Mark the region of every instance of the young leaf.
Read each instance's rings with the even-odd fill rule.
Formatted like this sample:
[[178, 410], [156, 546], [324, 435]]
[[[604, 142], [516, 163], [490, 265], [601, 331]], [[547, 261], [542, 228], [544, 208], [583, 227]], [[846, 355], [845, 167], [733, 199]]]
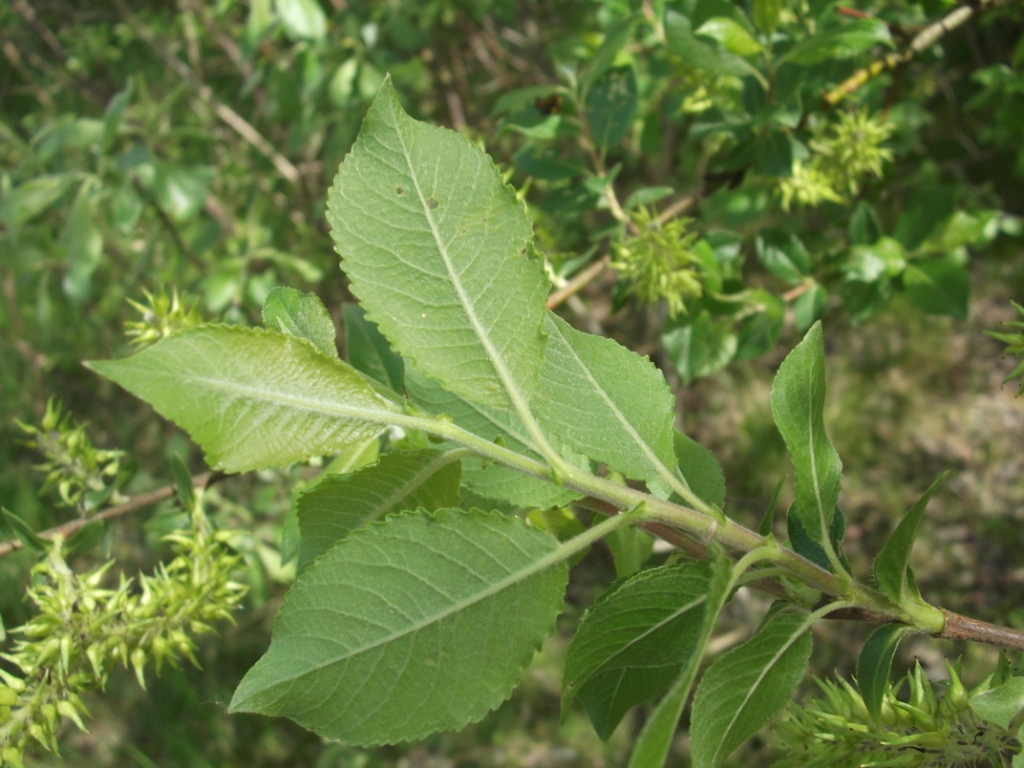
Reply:
[[211, 467], [232, 473], [283, 465], [311, 456], [336, 451], [377, 434], [399, 409], [376, 393], [362, 376], [340, 360], [323, 355], [304, 339], [265, 330], [207, 325], [172, 336], [126, 359], [88, 362], [87, 366], [151, 404], [158, 412], [185, 429], [204, 450]]
[[540, 259], [528, 248], [533, 230], [523, 204], [503, 181], [492, 161], [462, 135], [415, 121], [404, 112], [389, 79], [384, 82], [367, 115], [355, 145], [341, 165], [328, 197], [328, 219], [342, 264], [365, 311], [402, 357], [464, 399], [501, 408], [523, 408], [535, 385], [543, 357], [545, 300], [548, 287]]
[[347, 358], [351, 365], [399, 394], [404, 391], [404, 362], [390, 347], [386, 339], [374, 324], [367, 320], [363, 309], [356, 304], [344, 304], [342, 310]]
[[1019, 724], [1021, 716], [1024, 712], [1024, 677], [1013, 677], [1001, 685], [971, 697], [970, 702], [970, 709], [981, 719], [1004, 728], [1010, 728], [1015, 724]]
[[925, 509], [929, 500], [950, 473], [946, 471], [939, 476], [905, 515], [890, 536], [874, 564], [874, 576], [879, 587], [888, 598], [898, 605], [902, 605], [906, 602], [908, 580], [907, 576], [909, 557]]
[[297, 290], [285, 287], [275, 287], [264, 301], [263, 312], [264, 325], [269, 329], [308, 340], [319, 350], [329, 357], [337, 357], [336, 334], [333, 322], [322, 302], [315, 294], [304, 294]]
[[50, 547], [50, 543], [38, 536], [24, 520], [5, 508], [0, 507], [0, 520], [4, 525], [4, 529], [11, 531], [16, 538], [21, 541], [22, 545], [30, 550], [41, 553], [46, 551]]
[[680, 673], [645, 724], [634, 747], [628, 768], [659, 768], [663, 766], [681, 715], [719, 615], [729, 596], [732, 583], [732, 568], [727, 558], [721, 557], [712, 561], [709, 588], [702, 615], [697, 639]]
[[787, 478], [783, 477], [776, 485], [770, 498], [769, 504], [763, 516], [758, 528], [759, 535], [768, 536], [772, 533], [775, 514], [779, 495]]
[[301, 493], [296, 504], [301, 536], [299, 571], [303, 571], [316, 559], [353, 531], [372, 520], [381, 519], [387, 514], [419, 507], [429, 511], [457, 505], [459, 501], [460, 466], [457, 460], [463, 452], [443, 452], [432, 449], [414, 452], [386, 454], [377, 462], [350, 475], [326, 475]]
[[630, 577], [640, 571], [643, 565], [651, 555], [653, 550], [653, 537], [644, 530], [634, 527], [625, 527], [613, 531], [605, 538], [605, 542], [612, 554], [617, 578], [622, 579]]
[[731, 752], [775, 716], [792, 696], [806, 669], [812, 646], [808, 616], [800, 613], [780, 611], [770, 614], [751, 639], [717, 659], [704, 675], [695, 696], [691, 723], [693, 768], [717, 768]]
[[[720, 509], [723, 507], [726, 495], [725, 479], [720, 463], [711, 451], [679, 431], [674, 431], [673, 444], [678, 473], [696, 496], [711, 505]], [[670, 497], [670, 489], [660, 482], [648, 484], [655, 491], [665, 497]]]
[[480, 718], [508, 696], [560, 612], [568, 571], [563, 563], [552, 562], [557, 540], [516, 518], [443, 509], [436, 513], [405, 513], [357, 531], [308, 568], [289, 593], [276, 619], [270, 650], [247, 674], [234, 694], [229, 710], [286, 716], [326, 737], [364, 746], [417, 739], [440, 730], [456, 730]]
[[549, 313], [546, 328], [548, 339], [546, 357], [541, 372], [541, 383], [531, 407], [542, 427], [591, 459], [606, 463], [609, 469], [639, 480], [670, 476], [674, 464], [672, 415], [674, 399], [661, 373], [651, 362], [610, 339], [577, 331], [556, 315]]
[[828, 553], [834, 554], [828, 537], [839, 496], [842, 464], [825, 431], [823, 414], [826, 388], [824, 365], [824, 350], [821, 325], [819, 321], [810, 329], [801, 343], [786, 357], [775, 378], [772, 389], [771, 402], [773, 416], [790, 454], [795, 470], [796, 499], [789, 516], [796, 515], [810, 538], [822, 545]]
[[857, 683], [866, 707], [873, 718], [878, 719], [881, 713], [881, 706], [888, 681], [893, 658], [901, 639], [913, 629], [907, 625], [890, 624], [878, 627], [866, 641], [859, 657], [857, 667]]
[[688, 561], [675, 565], [645, 570], [605, 592], [585, 614], [566, 657], [563, 678], [563, 715], [576, 697], [586, 706], [598, 735], [607, 740], [629, 708], [659, 694], [676, 675], [690, 654], [697, 637], [711, 573], [709, 563]]

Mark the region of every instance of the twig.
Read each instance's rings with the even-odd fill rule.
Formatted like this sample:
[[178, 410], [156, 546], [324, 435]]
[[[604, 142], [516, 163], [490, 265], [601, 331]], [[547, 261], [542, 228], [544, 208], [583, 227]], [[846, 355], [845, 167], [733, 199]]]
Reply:
[[610, 262], [610, 255], [605, 255], [578, 273], [564, 286], [550, 295], [547, 301], [547, 309], [553, 309], [559, 306], [569, 298], [595, 279], [607, 268]]
[[16, 46], [9, 40], [5, 40], [2, 45], [2, 49], [11, 66], [19, 72], [36, 98], [45, 109], [53, 109], [54, 101], [50, 95], [38, 82], [23, 60]]
[[680, 215], [684, 213], [700, 200], [704, 190], [700, 189], [675, 201], [663, 210], [659, 215], [657, 219], [658, 223], [663, 225]]
[[[176, 486], [172, 484], [152, 491], [134, 496], [125, 503], [109, 508], [90, 517], [73, 520], [58, 526], [40, 532], [36, 535], [46, 539], [51, 539], [58, 534], [67, 537], [94, 521], [112, 519], [131, 514], [170, 498], [176, 493]], [[227, 475], [220, 472], [206, 472], [192, 478], [193, 486], [207, 488]], [[0, 543], [0, 558], [24, 547], [24, 543], [16, 539]]]
[[181, 253], [195, 266], [202, 271], [206, 269], [206, 265], [196, 252], [185, 242], [180, 233], [177, 226], [160, 204], [143, 186], [138, 177], [132, 177], [132, 185], [141, 198], [147, 202], [154, 210], [158, 219]]
[[834, 107], [847, 96], [855, 92], [868, 81], [886, 71], [894, 69], [908, 62], [917, 55], [936, 43], [945, 35], [967, 22], [976, 12], [1000, 5], [1002, 0], [981, 0], [975, 5], [962, 5], [943, 18], [925, 28], [914, 37], [904, 51], [888, 53], [882, 58], [859, 70], [826, 94], [823, 99], [827, 106]]
[[191, 86], [203, 102], [224, 122], [268, 159], [285, 179], [296, 186], [302, 188], [302, 177], [297, 167], [275, 149], [271, 143], [251, 124], [229, 107], [216, 98], [209, 86], [197, 79], [187, 65], [169, 51], [165, 50], [122, 0], [116, 0], [116, 5], [136, 33], [151, 46], [175, 73]]
[[940, 638], [957, 639], [964, 639], [988, 644], [1003, 648], [1024, 651], [1024, 632], [1010, 628], [991, 624], [987, 622], [969, 618], [953, 612], [943, 609], [946, 621], [943, 631], [933, 636]]

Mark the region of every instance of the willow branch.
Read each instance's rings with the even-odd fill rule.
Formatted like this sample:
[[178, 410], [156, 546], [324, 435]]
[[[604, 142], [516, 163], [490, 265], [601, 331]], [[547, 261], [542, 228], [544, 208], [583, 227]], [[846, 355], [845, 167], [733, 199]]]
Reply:
[[903, 51], [889, 53], [865, 67], [860, 69], [825, 95], [823, 99], [827, 106], [833, 107], [849, 95], [855, 92], [872, 78], [903, 65], [936, 43], [948, 33], [963, 25], [978, 12], [992, 8], [1002, 4], [1005, 0], [980, 0], [975, 4], [961, 5], [938, 21], [930, 25], [917, 34]]
[[610, 255], [605, 255], [578, 273], [564, 286], [551, 294], [547, 300], [547, 309], [554, 309], [563, 303], [603, 273], [610, 263]]
[[[68, 537], [94, 521], [113, 519], [131, 514], [173, 497], [176, 492], [176, 485], [172, 484], [152, 491], [134, 496], [122, 504], [109, 508], [89, 517], [73, 520], [37, 533], [43, 539], [52, 539], [57, 535]], [[192, 485], [206, 488], [226, 476], [220, 472], [207, 472], [192, 477]], [[23, 541], [16, 539], [0, 543], [0, 557], [24, 548]]]

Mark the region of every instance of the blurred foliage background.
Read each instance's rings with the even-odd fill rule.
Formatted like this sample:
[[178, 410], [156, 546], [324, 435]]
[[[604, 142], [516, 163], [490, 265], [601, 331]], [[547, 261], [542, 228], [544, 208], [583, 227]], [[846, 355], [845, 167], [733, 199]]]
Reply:
[[[42, 480], [15, 420], [36, 424], [53, 396], [84, 422], [97, 446], [129, 451], [135, 471], [122, 490], [130, 495], [171, 482], [171, 455], [202, 472], [202, 457], [186, 438], [145, 406], [86, 371], [80, 361], [127, 354], [124, 323], [140, 319], [130, 302], [172, 287], [193, 298], [204, 318], [255, 324], [265, 295], [278, 284], [318, 293], [339, 324], [348, 293], [323, 218], [327, 187], [386, 71], [414, 117], [451, 127], [484, 146], [528, 203], [566, 318], [653, 357], [678, 393], [680, 426], [719, 455], [727, 474], [730, 514], [753, 526], [788, 466], [767, 405], [772, 372], [805, 327], [824, 316], [829, 356], [831, 434], [847, 469], [842, 504], [851, 528], [846, 551], [862, 574], [899, 515], [943, 468], [956, 473], [932, 504], [915, 566], [923, 593], [933, 602], [980, 618], [1024, 626], [1021, 451], [1024, 412], [1001, 380], [1015, 365], [983, 331], [1015, 317], [1008, 299], [1024, 297], [1019, 215], [1024, 211], [1024, 13], [1019, 4], [986, 3], [965, 23], [876, 77], [850, 81], [872, 62], [911, 49], [918, 34], [962, 6], [940, 0], [838, 4], [816, 0], [632, 2], [625, 0], [179, 0], [172, 2], [0, 0], [0, 502], [38, 531], [75, 515], [37, 492]], [[209, 493], [216, 524], [236, 530], [251, 590], [237, 624], [201, 646], [202, 670], [167, 671], [142, 692], [127, 671], [90, 700], [90, 733], [66, 732], [62, 755], [67, 765], [594, 766], [621, 764], [644, 713], [626, 721], [607, 745], [597, 739], [580, 710], [559, 725], [559, 668], [569, 633], [552, 638], [513, 699], [481, 724], [416, 745], [366, 752], [327, 743], [287, 722], [223, 714], [234, 686], [268, 644], [270, 624], [293, 572], [280, 555], [292, 490], [317, 472], [304, 467], [224, 480]], [[180, 515], [169, 504], [111, 524], [96, 555], [114, 555], [129, 574], [152, 567], [165, 552], [156, 544]], [[617, 575], [610, 552], [599, 547], [575, 570], [565, 627]], [[7, 628], [23, 623], [31, 554], [0, 558], [0, 613]], [[864, 632], [841, 627], [817, 646], [817, 669], [848, 671]], [[964, 650], [920, 641], [909, 650], [941, 675], [941, 658]], [[725, 632], [743, 632], [761, 602], [739, 600]], [[765, 765], [767, 745], [756, 743], [734, 761]], [[994, 653], [972, 647], [966, 660], [983, 674]], [[685, 764], [685, 736], [673, 759]]]

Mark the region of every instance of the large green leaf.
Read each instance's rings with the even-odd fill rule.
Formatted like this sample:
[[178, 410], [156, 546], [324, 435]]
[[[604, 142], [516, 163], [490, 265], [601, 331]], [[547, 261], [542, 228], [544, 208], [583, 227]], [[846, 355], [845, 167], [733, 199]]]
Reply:
[[328, 218], [343, 267], [367, 314], [403, 358], [465, 399], [493, 406], [523, 409], [536, 383], [543, 356], [545, 300], [548, 286], [540, 260], [529, 247], [533, 228], [524, 208], [488, 157], [460, 134], [414, 121], [402, 109], [389, 79], [385, 81], [371, 107], [354, 147], [342, 164], [328, 197]]
[[[877, 585], [888, 598], [898, 605], [902, 605], [907, 601], [909, 556], [924, 512], [929, 500], [949, 474], [947, 470], [939, 476], [905, 515], [890, 536], [874, 564], [874, 574]], [[911, 591], [911, 596], [916, 596], [916, 587]]]
[[210, 467], [236, 472], [283, 465], [312, 456], [336, 451], [378, 433], [399, 409], [376, 393], [362, 376], [340, 360], [323, 355], [311, 343], [294, 336], [258, 329], [208, 325], [173, 336], [123, 360], [87, 362], [88, 366], [151, 404], [157, 411], [186, 430], [205, 451]]
[[546, 328], [548, 336], [547, 352], [541, 374], [541, 385], [532, 406], [539, 423], [550, 433], [592, 459], [606, 463], [610, 469], [640, 480], [671, 476], [671, 468], [676, 464], [673, 449], [673, 423], [674, 399], [662, 374], [651, 362], [610, 339], [578, 331], [553, 313], [549, 313]]
[[291, 589], [277, 617], [269, 652], [246, 674], [231, 702], [230, 710], [286, 716], [323, 736], [357, 744], [379, 744], [416, 739], [441, 730], [456, 730], [481, 717], [507, 697], [560, 612], [568, 569], [555, 561], [556, 539], [518, 519], [489, 514], [442, 510], [436, 513], [406, 513], [362, 528], [315, 562]]
[[796, 478], [796, 500], [789, 514], [799, 517], [802, 527], [812, 539], [831, 551], [832, 545], [828, 538], [840, 491], [842, 463], [826, 433], [823, 414], [826, 390], [822, 329], [819, 321], [813, 325], [803, 340], [785, 359], [774, 380], [771, 396], [772, 413], [792, 459]]
[[710, 640], [718, 617], [730, 594], [733, 582], [731, 563], [726, 557], [718, 557], [711, 563], [711, 575], [697, 639], [692, 648], [682, 670], [645, 724], [635, 745], [628, 768], [662, 768], [667, 755], [682, 712]]
[[563, 713], [576, 697], [585, 705], [598, 734], [606, 740], [631, 707], [660, 693], [670, 684], [687, 659], [697, 638], [711, 572], [708, 563], [687, 561], [676, 565], [646, 570], [606, 591], [585, 614], [567, 655], [563, 675]]
[[377, 462], [349, 475], [325, 475], [298, 496], [296, 507], [302, 538], [300, 548], [299, 567], [301, 571], [351, 532], [371, 521], [391, 513], [420, 507], [428, 511], [459, 504], [460, 467], [457, 454], [433, 450], [386, 454]]
[[695, 696], [691, 723], [693, 768], [717, 768], [733, 750], [767, 723], [789, 700], [805, 672], [811, 651], [812, 640], [808, 631], [810, 623], [806, 614], [781, 611], [770, 614], [750, 640], [716, 660], [703, 677]]

